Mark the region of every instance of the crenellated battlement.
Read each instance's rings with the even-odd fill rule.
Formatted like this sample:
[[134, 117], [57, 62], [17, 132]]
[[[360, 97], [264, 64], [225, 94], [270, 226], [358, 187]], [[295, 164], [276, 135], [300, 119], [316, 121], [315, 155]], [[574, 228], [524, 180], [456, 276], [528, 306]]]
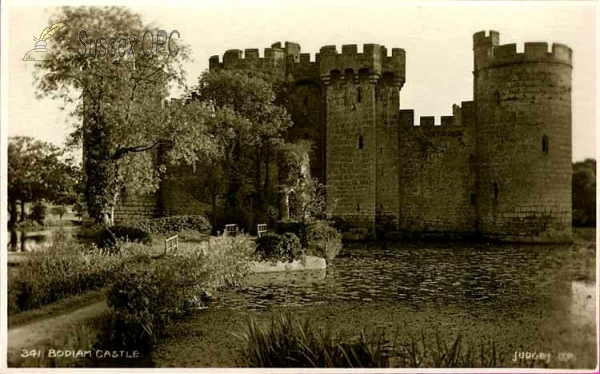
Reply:
[[[415, 122], [415, 115], [413, 109], [400, 110], [400, 126], [406, 128], [412, 128], [427, 131], [431, 130], [436, 131], [455, 130], [461, 128], [462, 120], [462, 115], [463, 115], [461, 107], [457, 105], [452, 105], [453, 115], [449, 116], [442, 116], [439, 118], [439, 122], [436, 123], [436, 118], [433, 116], [420, 116], [418, 126]], [[472, 102], [462, 102], [463, 106], [468, 110], [467, 115], [471, 116]]]
[[565, 45], [553, 42], [551, 50], [548, 49], [548, 43], [544, 42], [528, 42], [524, 44], [524, 53], [517, 53], [517, 44], [511, 44], [501, 45], [494, 48], [491, 58], [488, 63], [493, 66], [508, 64], [533, 62], [536, 63], [544, 62], [557, 63], [572, 65], [572, 49]]
[[487, 34], [483, 31], [473, 34], [473, 44], [475, 63], [475, 70], [480, 70], [485, 68], [512, 64], [531, 63], [557, 63], [572, 66], [572, 50], [568, 46], [558, 43], [553, 43], [549, 51], [549, 44], [545, 42], [528, 42], [524, 43], [524, 52], [517, 53], [517, 44], [510, 44], [500, 45], [499, 33], [495, 31], [491, 31]]
[[285, 42], [283, 48], [281, 42], [276, 42], [270, 47], [265, 48], [261, 57], [258, 49], [252, 48], [243, 50], [237, 49], [227, 50], [223, 55], [222, 61], [218, 55], [211, 56], [209, 59], [209, 70], [220, 69], [262, 69], [283, 66], [287, 64], [297, 64], [311, 66], [315, 67], [319, 62], [319, 54], [316, 54], [313, 61], [309, 53], [301, 53], [301, 46], [297, 43]]
[[493, 46], [499, 46], [499, 32], [491, 30], [487, 32], [485, 31], [479, 31], [473, 35], [473, 50], [480, 48], [485, 48]]
[[395, 84], [401, 87], [405, 80], [405, 51], [400, 48], [393, 48], [389, 56], [387, 48], [378, 44], [363, 44], [363, 53], [358, 53], [358, 47], [354, 44], [342, 46], [342, 52], [338, 53], [336, 46], [325, 46], [320, 49], [320, 67], [321, 77], [327, 81], [331, 75], [343, 74], [350, 70], [358, 78], [359, 76], [372, 79], [376, 79], [385, 74], [393, 74]]

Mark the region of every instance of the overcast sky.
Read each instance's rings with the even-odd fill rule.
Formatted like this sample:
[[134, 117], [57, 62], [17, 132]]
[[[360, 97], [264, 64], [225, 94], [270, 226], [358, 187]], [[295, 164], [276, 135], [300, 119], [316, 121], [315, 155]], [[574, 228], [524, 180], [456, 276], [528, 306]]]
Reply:
[[[440, 116], [452, 114], [451, 105], [472, 99], [472, 34], [481, 30], [499, 30], [501, 44], [517, 43], [519, 53], [525, 41], [557, 42], [569, 45], [574, 50], [573, 91], [573, 160], [595, 157], [596, 51], [595, 2], [559, 3], [555, 2], [517, 3], [420, 3], [420, 6], [377, 1], [365, 1], [361, 3], [320, 1], [304, 1], [301, 5], [279, 5], [252, 2], [242, 7], [233, 2], [205, 3], [191, 8], [179, 2], [176, 7], [132, 7], [146, 22], [156, 24], [168, 32], [175, 29], [180, 32], [182, 40], [191, 47], [193, 60], [187, 67], [189, 84], [193, 84], [202, 71], [208, 68], [208, 57], [221, 54], [228, 49], [258, 48], [262, 57], [264, 48], [278, 41], [291, 41], [300, 43], [303, 53], [310, 53], [312, 60], [322, 46], [335, 44], [341, 52], [341, 44], [358, 44], [361, 53], [363, 43], [376, 43], [391, 48], [404, 48], [406, 52], [406, 82], [401, 92], [401, 109], [414, 109], [416, 117], [434, 115], [438, 125]], [[31, 36], [37, 36], [48, 24], [49, 15], [54, 11], [46, 3], [44, 7], [13, 5], [8, 8], [8, 38], [3, 37], [3, 42], [8, 41], [9, 76], [8, 115], [9, 122], [8, 135], [26, 135], [61, 145], [72, 128], [66, 114], [60, 110], [62, 102], [36, 99], [33, 83], [33, 64], [22, 61], [24, 54], [35, 46]]]

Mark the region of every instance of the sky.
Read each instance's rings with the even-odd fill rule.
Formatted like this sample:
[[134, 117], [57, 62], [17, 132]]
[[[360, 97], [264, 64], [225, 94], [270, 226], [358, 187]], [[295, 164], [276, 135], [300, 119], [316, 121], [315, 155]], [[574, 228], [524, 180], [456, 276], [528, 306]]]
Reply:
[[[451, 2], [400, 3], [388, 1], [340, 2], [307, 0], [299, 4], [284, 2], [202, 2], [194, 6], [179, 1], [162, 2], [154, 6], [131, 6], [132, 10], [141, 14], [145, 22], [158, 25], [165, 30], [178, 30], [183, 41], [191, 47], [193, 61], [187, 64], [188, 84], [193, 85], [201, 73], [208, 68], [208, 58], [213, 55], [222, 55], [228, 49], [258, 48], [262, 58], [264, 48], [276, 42], [294, 41], [300, 44], [303, 53], [311, 53], [311, 60], [323, 45], [336, 45], [341, 52], [341, 44], [358, 44], [361, 53], [363, 44], [376, 43], [391, 48], [404, 48], [406, 52], [406, 82], [400, 93], [401, 109], [415, 109], [415, 116], [435, 116], [438, 125], [440, 116], [452, 114], [452, 105], [472, 99], [473, 71], [472, 34], [483, 29], [500, 31], [500, 44], [517, 43], [517, 51], [522, 52], [524, 42], [539, 41], [563, 43], [573, 48], [573, 159], [596, 158], [596, 4], [592, 2], [513, 2], [477, 3]], [[72, 128], [72, 121], [61, 108], [62, 102], [49, 99], [36, 99], [33, 77], [33, 64], [22, 61], [24, 54], [35, 46], [31, 36], [37, 36], [48, 24], [49, 16], [54, 11], [47, 0], [42, 6], [31, 6], [32, 2], [18, 1], [8, 7], [8, 38], [3, 38], [8, 44], [8, 136], [25, 135], [61, 145]]]

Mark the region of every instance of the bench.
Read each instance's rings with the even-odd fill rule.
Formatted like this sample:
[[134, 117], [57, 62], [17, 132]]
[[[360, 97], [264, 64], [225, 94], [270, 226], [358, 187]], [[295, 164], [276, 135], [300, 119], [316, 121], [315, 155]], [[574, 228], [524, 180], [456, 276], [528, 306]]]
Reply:
[[258, 224], [257, 227], [257, 236], [260, 237], [265, 234], [267, 233], [267, 224]]
[[237, 224], [227, 224], [226, 226], [225, 224], [224, 236], [227, 237], [232, 236], [236, 236], [238, 232], [238, 229]]
[[178, 249], [178, 235], [175, 235], [175, 236], [168, 238], [165, 241], [165, 250], [164, 255], [167, 255], [168, 252], [175, 251]]

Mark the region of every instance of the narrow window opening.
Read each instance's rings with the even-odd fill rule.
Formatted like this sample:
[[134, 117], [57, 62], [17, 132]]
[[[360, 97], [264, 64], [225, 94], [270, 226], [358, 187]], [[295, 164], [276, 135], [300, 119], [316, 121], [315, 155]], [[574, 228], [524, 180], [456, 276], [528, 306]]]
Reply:
[[548, 136], [544, 135], [542, 138], [542, 151], [544, 154], [548, 154], [549, 150], [549, 141]]
[[493, 190], [494, 198], [497, 199], [498, 199], [499, 192], [498, 183], [494, 182], [493, 185]]
[[357, 203], [357, 209], [356, 207], [358, 213], [360, 210], [360, 205], [361, 204]]
[[384, 148], [380, 147], [380, 154], [383, 154], [383, 149]]
[[357, 91], [357, 101], [359, 104], [362, 100], [362, 92], [360, 87], [358, 87], [356, 91]]
[[500, 95], [499, 91], [495, 91], [494, 96], [495, 94], [495, 101], [497, 106], [501, 105], [500, 104]]
[[363, 142], [363, 136], [361, 135], [359, 135], [358, 140], [358, 149], [362, 150], [364, 145]]
[[307, 108], [308, 108], [308, 97], [305, 97], [304, 100], [304, 107]]
[[470, 201], [471, 205], [474, 205], [476, 201], [476, 196], [474, 193], [470, 195]]

